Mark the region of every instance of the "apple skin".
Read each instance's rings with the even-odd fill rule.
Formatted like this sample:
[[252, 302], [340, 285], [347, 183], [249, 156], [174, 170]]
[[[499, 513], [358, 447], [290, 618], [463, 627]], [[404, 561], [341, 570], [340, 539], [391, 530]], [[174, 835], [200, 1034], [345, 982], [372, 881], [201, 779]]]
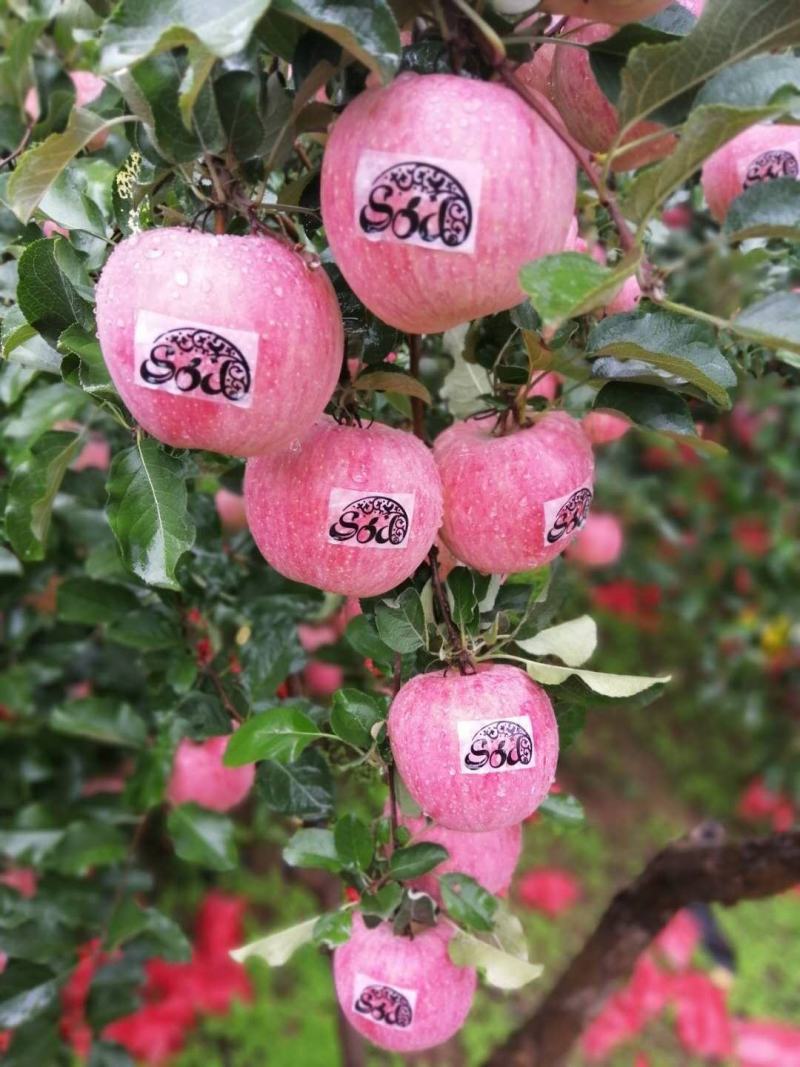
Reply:
[[[575, 207], [576, 163], [568, 149], [536, 113], [511, 90], [499, 84], [453, 76], [404, 73], [386, 87], [364, 92], [350, 103], [336, 123], [327, 144], [322, 169], [322, 214], [334, 258], [356, 295], [384, 321], [410, 334], [440, 332], [467, 321], [512, 307], [523, 299], [517, 272], [526, 262], [562, 250]], [[480, 195], [469, 194], [477, 221], [470, 230], [473, 251], [410, 244], [395, 238], [374, 240], [358, 227], [359, 204], [368, 202], [365, 192], [356, 204], [356, 172], [364, 151], [387, 153], [400, 162], [421, 158], [451, 169], [459, 181], [465, 181], [463, 166], [480, 177]]]
[[[424, 814], [446, 829], [483, 833], [519, 824], [533, 813], [547, 794], [555, 776], [559, 747], [558, 730], [551, 702], [544, 690], [516, 667], [501, 664], [481, 665], [475, 674], [462, 675], [452, 668], [415, 676], [400, 689], [391, 706], [388, 719], [388, 733], [396, 766], [409, 792]], [[472, 722], [478, 732], [480, 725], [513, 717], [527, 717], [530, 725], [524, 727], [533, 742], [533, 757], [529, 764], [480, 773], [464, 769], [469, 749]], [[460, 741], [458, 723], [468, 724], [461, 727], [466, 741]]]
[[[299, 446], [271, 455], [248, 460], [245, 477], [245, 500], [249, 527], [258, 546], [269, 563], [284, 576], [324, 590], [353, 597], [367, 597], [385, 593], [410, 576], [422, 562], [434, 542], [442, 514], [442, 492], [432, 452], [415, 437], [377, 422], [366, 428], [339, 425], [330, 416], [322, 416]], [[329, 531], [340, 513], [331, 511], [330, 496], [335, 489], [352, 491], [352, 500], [386, 495], [405, 507], [413, 494], [413, 511], [405, 541], [396, 548], [357, 542], [360, 533], [337, 542], [329, 540]]]
[[546, 511], [553, 511], [553, 502], [586, 487], [591, 491], [594, 471], [592, 448], [579, 422], [560, 411], [545, 413], [532, 427], [493, 438], [489, 421], [471, 420], [457, 423], [439, 435], [434, 444], [434, 455], [439, 469], [444, 497], [444, 518], [440, 535], [457, 559], [482, 572], [504, 574], [527, 570], [547, 563], [561, 553], [577, 532], [579, 525], [560, 534], [553, 525], [547, 525]]
[[175, 752], [171, 776], [167, 788], [167, 798], [174, 805], [194, 803], [213, 811], [226, 812], [237, 806], [249, 793], [255, 778], [255, 768], [253, 764], [231, 768], [224, 766], [222, 760], [232, 735], [222, 735], [195, 742], [187, 738], [181, 740]]
[[435, 823], [429, 824], [424, 817], [414, 817], [399, 813], [398, 823], [409, 830], [415, 843], [429, 842], [442, 845], [449, 851], [449, 858], [428, 873], [410, 882], [413, 887], [427, 893], [441, 904], [439, 877], [445, 874], [455, 872], [467, 875], [473, 878], [492, 894], [503, 894], [508, 890], [521, 853], [522, 843], [522, 824], [518, 823], [486, 834], [452, 830]]
[[[571, 134], [592, 153], [601, 154], [609, 151], [619, 131], [618, 110], [602, 91], [592, 70], [589, 52], [584, 48], [564, 45], [557, 47], [550, 78], [552, 99]], [[632, 18], [623, 15], [624, 9], [633, 10], [635, 3], [618, 3], [608, 0], [591, 5], [592, 15], [586, 10], [589, 5], [581, 0], [553, 0], [553, 6], [574, 7], [576, 13], [586, 17], [570, 19], [561, 36], [587, 46], [613, 36], [617, 27], [607, 23], [632, 21], [645, 16], [638, 14]], [[675, 137], [665, 131], [664, 135], [620, 154], [611, 165], [615, 171], [633, 170], [662, 159], [672, 151], [677, 142]], [[656, 122], [644, 121], [635, 125], [626, 135], [625, 144], [656, 133], [663, 127]], [[697, 17], [702, 11], [704, 0], [676, 0]], [[605, 22], [585, 21], [603, 17], [593, 13], [603, 7], [618, 9], [621, 18], [606, 17]], [[648, 15], [659, 9], [654, 3], [640, 3], [639, 7], [649, 6]]]
[[600, 512], [592, 512], [585, 526], [567, 550], [566, 554], [570, 559], [587, 567], [601, 567], [613, 565], [620, 557], [624, 544], [624, 535], [622, 525], [616, 515]]
[[783, 124], [760, 124], [746, 130], [734, 138], [709, 157], [702, 170], [702, 186], [712, 215], [720, 223], [724, 222], [731, 204], [753, 182], [748, 179], [748, 171], [765, 153], [774, 151], [785, 153], [783, 170], [794, 171], [794, 177], [800, 176], [800, 127]]
[[631, 312], [640, 304], [643, 295], [640, 284], [635, 276], [630, 276], [625, 281], [620, 289], [604, 308], [605, 315], [612, 315]]
[[[418, 1052], [440, 1045], [461, 1029], [470, 1010], [477, 982], [476, 971], [471, 968], [455, 966], [449, 959], [447, 945], [455, 930], [440, 922], [436, 927], [425, 929], [412, 939], [394, 935], [389, 924], [384, 922], [370, 931], [359, 914], [355, 914], [350, 940], [335, 949], [333, 957], [333, 973], [337, 997], [344, 1016], [353, 1027], [373, 1044], [390, 1051], [405, 1053]], [[417, 993], [410, 1022], [407, 1026], [376, 1021], [368, 1014], [355, 1010], [360, 976], [373, 980], [373, 984]]]
[[543, 0], [538, 10], [554, 14], [575, 16], [594, 21], [612, 23], [617, 25], [635, 22], [653, 15], [664, 9], [671, 0]]
[[[127, 238], [120, 243], [107, 261], [97, 288], [97, 316], [100, 344], [112, 379], [135, 418], [148, 433], [170, 446], [205, 449], [230, 455], [249, 456], [285, 446], [308, 430], [331, 396], [339, 374], [343, 347], [343, 326], [334, 290], [323, 269], [312, 270], [298, 254], [278, 240], [262, 237], [219, 236], [166, 227]], [[159, 328], [151, 328], [146, 341], [159, 330], [198, 325], [238, 338], [232, 331], [248, 331], [248, 360], [251, 370], [257, 352], [248, 407], [218, 395], [210, 398], [199, 389], [179, 394], [140, 385], [135, 378], [143, 355], [135, 351], [134, 339], [137, 316], [141, 311], [163, 316]], [[202, 368], [213, 368], [206, 356]]]
[[625, 417], [598, 410], [589, 412], [582, 418], [582, 426], [587, 436], [593, 445], [599, 445], [613, 442], [621, 438], [630, 430], [631, 424]]

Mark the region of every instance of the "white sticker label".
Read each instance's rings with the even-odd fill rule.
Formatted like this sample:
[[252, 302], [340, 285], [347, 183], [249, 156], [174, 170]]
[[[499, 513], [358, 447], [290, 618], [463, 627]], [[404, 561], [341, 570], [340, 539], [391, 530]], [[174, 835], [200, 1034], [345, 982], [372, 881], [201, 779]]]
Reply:
[[448, 252], [473, 253], [475, 246], [483, 169], [480, 163], [423, 156], [365, 150], [360, 156], [355, 177], [355, 223], [358, 231], [371, 240], [408, 244]]
[[543, 542], [545, 546], [554, 545], [573, 532], [582, 528], [587, 520], [593, 496], [591, 482], [587, 482], [579, 488], [561, 497], [547, 501], [543, 505], [544, 516], [543, 533]]
[[457, 721], [459, 745], [459, 766], [462, 774], [481, 775], [532, 768], [535, 764], [535, 755], [531, 722], [527, 715], [494, 719]]
[[742, 188], [746, 189], [753, 185], [781, 178], [791, 178], [798, 179], [800, 175], [800, 165], [796, 153], [784, 148], [778, 148], [765, 151], [750, 161], [740, 160], [738, 165]]
[[135, 330], [135, 383], [139, 386], [214, 403], [246, 408], [252, 405], [260, 337], [254, 332], [206, 324], [143, 310], [138, 313]]
[[333, 488], [329, 494], [327, 539], [329, 543], [346, 545], [355, 548], [401, 549], [407, 544], [413, 518], [415, 497], [413, 493], [385, 493], [375, 490]]
[[392, 1028], [406, 1029], [412, 1026], [417, 999], [417, 991], [385, 983], [362, 973], [356, 973], [353, 1000], [353, 1010], [374, 1022]]

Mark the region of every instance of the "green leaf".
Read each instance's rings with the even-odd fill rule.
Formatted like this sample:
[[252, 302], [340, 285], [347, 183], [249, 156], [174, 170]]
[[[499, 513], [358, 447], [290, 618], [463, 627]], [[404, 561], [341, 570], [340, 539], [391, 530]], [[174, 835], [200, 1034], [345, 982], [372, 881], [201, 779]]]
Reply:
[[[628, 314], [613, 316], [594, 327], [589, 336], [586, 351], [589, 356], [612, 356], [616, 359], [641, 361], [695, 386], [719, 406], [729, 408], [731, 403], [728, 391], [736, 385], [737, 380], [733, 369], [717, 347], [713, 330], [707, 326], [668, 312], [659, 311], [642, 315]], [[603, 364], [594, 364], [593, 371], [603, 377], [607, 376]]]
[[371, 894], [366, 893], [362, 895], [359, 906], [364, 915], [374, 916], [382, 920], [387, 920], [395, 913], [403, 898], [404, 890], [397, 882], [389, 882], [376, 892]]
[[381, 638], [394, 651], [402, 653], [411, 653], [428, 644], [423, 605], [419, 594], [414, 588], [408, 588], [402, 592], [397, 599], [383, 601], [377, 605], [375, 614], [378, 631]]
[[373, 727], [386, 719], [385, 701], [371, 694], [353, 689], [340, 689], [333, 696], [331, 715], [331, 727], [339, 738], [359, 748], [368, 749], [373, 743]]
[[603, 673], [530, 661], [526, 665], [527, 672], [531, 678], [543, 685], [558, 685], [574, 675], [582, 681], [593, 691], [606, 697], [622, 699], [632, 697], [656, 685], [665, 685], [671, 680], [671, 676], [650, 677]]
[[468, 929], [486, 932], [492, 931], [494, 924], [494, 918], [499, 903], [497, 899], [472, 878], [460, 873], [449, 873], [440, 877], [439, 881], [443, 904], [453, 921]]
[[757, 104], [775, 103], [775, 98], [784, 90], [797, 91], [800, 86], [800, 58], [789, 55], [761, 55], [725, 67], [701, 88], [695, 100], [695, 105], [721, 104], [747, 108]]
[[51, 1007], [56, 1001], [60, 984], [50, 969], [24, 960], [11, 959], [0, 977], [0, 1027], [7, 1029], [15, 1029], [30, 1019], [35, 1017]]
[[541, 976], [544, 968], [503, 950], [462, 930], [458, 930], [448, 944], [449, 957], [455, 965], [476, 968], [490, 986], [507, 991], [515, 991]]
[[204, 809], [194, 804], [185, 804], [174, 807], [170, 812], [167, 821], [167, 828], [177, 855], [187, 862], [218, 871], [231, 870], [237, 866], [237, 852], [234, 840], [234, 823], [225, 815]]
[[339, 818], [336, 823], [334, 831], [334, 839], [338, 858], [345, 867], [361, 871], [367, 870], [372, 862], [374, 855], [374, 848], [372, 838], [368, 827], [357, 816], [348, 813]]
[[101, 71], [111, 72], [132, 66], [151, 53], [200, 44], [215, 57], [227, 57], [244, 50], [256, 24], [269, 6], [269, 0], [230, 0], [223, 6], [205, 3], [200, 0], [122, 0], [106, 22], [100, 43]]
[[420, 877], [437, 867], [448, 859], [449, 854], [446, 848], [432, 842], [421, 842], [394, 850], [390, 859], [388, 871], [390, 875], [399, 880], [407, 880]]
[[545, 324], [552, 328], [569, 319], [578, 317], [608, 303], [619, 290], [626, 279], [635, 273], [642, 255], [638, 251], [612, 268], [599, 264], [591, 255], [575, 252], [565, 252], [558, 254], [545, 256], [522, 267], [519, 276], [521, 288], [530, 295], [531, 302]]
[[226, 750], [223, 761], [226, 766], [236, 767], [266, 759], [287, 763], [295, 761], [309, 744], [322, 735], [313, 721], [300, 708], [292, 706], [281, 706], [260, 713], [247, 720], [232, 736]]
[[538, 811], [557, 822], [574, 825], [585, 821], [585, 813], [582, 805], [578, 799], [571, 795], [550, 793], [539, 806]]
[[48, 858], [48, 865], [63, 874], [78, 877], [84, 877], [91, 869], [101, 867], [110, 867], [121, 862], [128, 853], [128, 843], [125, 837], [117, 827], [106, 823], [95, 821], [84, 821], [71, 823], [57, 846]]
[[195, 526], [188, 513], [184, 463], [168, 454], [152, 438], [140, 437], [135, 445], [114, 456], [109, 475], [107, 515], [126, 565], [145, 583], [175, 590], [181, 589], [175, 577], [175, 569], [181, 556], [192, 547], [195, 537]]
[[462, 633], [470, 633], [477, 627], [479, 619], [479, 601], [485, 592], [486, 583], [482, 576], [478, 576], [468, 568], [461, 566], [453, 569], [448, 576], [446, 582], [446, 588], [454, 622]]
[[520, 640], [516, 642], [520, 648], [532, 655], [541, 656], [555, 656], [569, 666], [580, 666], [591, 657], [597, 647], [597, 625], [591, 617], [585, 615], [576, 619], [542, 630], [535, 636], [527, 640]]
[[174, 962], [188, 961], [191, 956], [191, 944], [177, 923], [156, 908], [142, 908], [132, 897], [126, 897], [112, 914], [108, 926], [104, 947], [108, 950], [113, 950], [135, 939], [141, 948], [146, 948], [148, 952]]
[[67, 469], [78, 453], [83, 438], [78, 435], [62, 431], [49, 431], [33, 447], [30, 458], [14, 473], [9, 488], [6, 509], [6, 531], [13, 548], [23, 561], [43, 560], [51, 520], [53, 504]]
[[50, 715], [50, 727], [56, 732], [72, 736], [84, 737], [99, 743], [139, 748], [147, 741], [147, 727], [144, 719], [126, 703], [120, 703], [117, 698], [93, 696], [72, 701], [55, 708]]
[[35, 241], [28, 245], [19, 260], [19, 280], [17, 294], [20, 309], [28, 322], [51, 343], [55, 344], [64, 330], [76, 323], [85, 328], [92, 323], [92, 307], [78, 291], [59, 263], [57, 255], [59, 248], [69, 247], [63, 237], [52, 239], [43, 239]]
[[61, 364], [61, 372], [66, 382], [80, 388], [86, 393], [100, 401], [111, 401], [121, 406], [121, 401], [108, 372], [97, 338], [93, 334], [74, 323], [58, 337], [58, 351], [65, 354]]
[[106, 582], [96, 581], [82, 576], [67, 579], [59, 585], [57, 596], [57, 615], [64, 621], [94, 626], [114, 621], [139, 608], [139, 601], [131, 591], [122, 586]]
[[265, 761], [259, 766], [257, 779], [261, 795], [269, 808], [278, 813], [310, 821], [318, 821], [329, 817], [333, 811], [333, 780], [329, 766], [324, 756], [315, 750], [309, 748], [294, 762], [286, 763], [270, 760]]
[[368, 392], [391, 392], [396, 394], [418, 398], [428, 405], [432, 404], [432, 399], [430, 393], [423, 383], [402, 369], [382, 364], [379, 369], [363, 371], [352, 384], [355, 389]]
[[326, 829], [310, 828], [297, 831], [283, 850], [283, 859], [286, 864], [293, 867], [308, 868], [320, 868], [337, 873], [342, 868], [336, 846], [333, 832]]
[[273, 11], [287, 14], [335, 40], [365, 64], [379, 74], [384, 82], [388, 82], [399, 67], [401, 48], [399, 30], [387, 0], [339, 0], [335, 4], [324, 0], [273, 0]]
[[379, 637], [373, 621], [367, 616], [362, 614], [352, 619], [348, 624], [345, 633], [346, 640], [357, 653], [366, 658], [372, 659], [375, 663], [387, 665], [392, 663], [394, 656], [393, 650], [384, 642]]
[[53, 133], [42, 142], [22, 154], [9, 180], [7, 192], [9, 206], [23, 223], [28, 222], [44, 196], [70, 161], [99, 134], [125, 121], [127, 117], [103, 118], [85, 109], [75, 108], [71, 111], [66, 129], [61, 133]]
[[485, 368], [476, 362], [467, 361], [464, 357], [464, 343], [466, 335], [466, 327], [457, 327], [443, 334], [443, 347], [453, 360], [453, 367], [446, 375], [440, 390], [440, 398], [446, 402], [451, 413], [457, 419], [464, 419], [485, 407], [487, 402], [482, 397], [492, 392], [491, 378]]
[[321, 917], [315, 916], [293, 926], [257, 940], [230, 952], [231, 958], [242, 964], [249, 958], [256, 957], [264, 960], [269, 966], [276, 967], [284, 965], [300, 947], [312, 941], [316, 925]]
[[800, 12], [794, 0], [762, 0], [755, 8], [751, 0], [709, 0], [695, 30], [681, 41], [664, 45], [642, 46], [632, 52], [622, 76], [623, 86], [619, 101], [620, 123], [620, 141], [632, 126], [690, 90], [702, 84], [722, 69], [754, 55], [800, 44]]
[[746, 308], [731, 322], [731, 327], [739, 336], [772, 349], [784, 349], [800, 355], [800, 294], [792, 292], [778, 292]]
[[352, 931], [352, 909], [341, 909], [334, 912], [330, 912], [320, 916], [313, 928], [313, 940], [314, 944], [332, 949], [348, 941]]
[[38, 866], [48, 857], [64, 838], [65, 830], [61, 829], [21, 829], [17, 830], [0, 831], [0, 853], [18, 863]]
[[110, 623], [107, 630], [108, 639], [118, 644], [146, 651], [163, 651], [180, 646], [182, 642], [182, 632], [178, 618], [153, 609], [139, 608]]
[[790, 241], [800, 241], [800, 182], [790, 178], [782, 178], [773, 181], [758, 183], [751, 186], [731, 203], [723, 228], [723, 234], [732, 242], [762, 237], [771, 238], [780, 238]]
[[[694, 420], [687, 404], [681, 397], [665, 389], [653, 386], [612, 382], [601, 389], [595, 400], [594, 410], [612, 410], [627, 417], [643, 428], [667, 435], [678, 440], [690, 439], [697, 447], [700, 443]], [[708, 443], [703, 446], [711, 449]]]

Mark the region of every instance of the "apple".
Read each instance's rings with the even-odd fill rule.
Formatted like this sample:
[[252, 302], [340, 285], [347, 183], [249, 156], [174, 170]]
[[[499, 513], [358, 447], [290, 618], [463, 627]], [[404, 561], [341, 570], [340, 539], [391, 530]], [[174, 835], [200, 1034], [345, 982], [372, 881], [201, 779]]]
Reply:
[[553, 400], [556, 396], [563, 380], [562, 376], [556, 372], [550, 372], [539, 375], [535, 375], [532, 384], [528, 391], [528, 397], [542, 397], [548, 400]]
[[449, 1039], [463, 1026], [471, 1006], [477, 981], [475, 969], [455, 966], [449, 959], [447, 946], [455, 930], [442, 922], [409, 938], [395, 935], [387, 922], [368, 930], [360, 915], [355, 915], [350, 939], [334, 951], [333, 970], [337, 998], [344, 1016], [357, 1031], [378, 1047], [394, 1052], [411, 1053], [433, 1048]]
[[430, 842], [441, 845], [448, 850], [449, 858], [428, 873], [411, 882], [413, 887], [427, 893], [440, 903], [439, 877], [448, 873], [455, 872], [471, 876], [492, 894], [503, 894], [508, 890], [521, 853], [522, 841], [522, 825], [518, 823], [488, 833], [476, 833], [454, 830], [428, 821], [423, 817], [414, 817], [399, 813], [398, 822], [411, 833], [414, 843]]
[[671, 0], [543, 0], [538, 10], [560, 15], [580, 16], [591, 21], [621, 24], [639, 21], [655, 14], [667, 7]]
[[626, 279], [617, 293], [604, 308], [605, 315], [612, 315], [632, 312], [639, 304], [643, 294], [636, 276], [631, 276]]
[[237, 533], [247, 528], [245, 508], [243, 495], [229, 490], [223, 487], [216, 491], [214, 498], [215, 506], [223, 531], [228, 534]]
[[246, 456], [281, 448], [307, 431], [328, 402], [340, 372], [344, 340], [342, 321], [333, 287], [322, 269], [315, 269], [281, 240], [257, 236], [219, 236], [177, 228], [163, 228], [123, 239], [108, 259], [97, 287], [97, 318], [100, 344], [110, 373], [129, 410], [146, 431], [168, 445]]
[[[595, 154], [605, 154], [610, 150], [619, 132], [618, 110], [603, 92], [592, 70], [588, 46], [612, 36], [617, 28], [607, 22], [633, 21], [626, 17], [597, 22], [578, 18], [570, 20], [561, 36], [575, 43], [558, 46], [551, 73], [552, 98], [570, 132], [578, 141]], [[675, 148], [676, 138], [665, 131], [663, 136], [656, 137], [615, 157], [612, 169], [619, 171], [632, 170], [664, 158]], [[656, 122], [644, 121], [635, 125], [626, 135], [624, 143], [631, 143], [659, 132], [663, 127]], [[625, 6], [630, 11], [635, 6], [633, 2], [625, 4], [607, 0], [596, 4], [592, 8], [608, 7], [622, 12]], [[676, 0], [696, 16], [702, 9], [704, 0]], [[565, 0], [563, 6], [573, 6], [582, 14], [589, 15], [582, 0]], [[654, 3], [638, 5], [649, 7], [652, 15]], [[586, 47], [575, 47], [576, 43]]]
[[223, 757], [232, 735], [221, 735], [198, 742], [185, 738], [180, 741], [176, 750], [167, 790], [167, 798], [174, 805], [193, 803], [217, 812], [226, 812], [237, 806], [248, 794], [255, 779], [255, 768], [253, 764], [230, 768], [223, 765]]
[[597, 567], [610, 566], [619, 559], [624, 543], [623, 527], [616, 515], [600, 512], [592, 512], [585, 526], [567, 550], [567, 556], [574, 561], [589, 567]]
[[311, 660], [303, 670], [303, 679], [310, 695], [319, 698], [327, 698], [343, 686], [344, 676], [343, 668], [339, 665], [318, 660]]
[[348, 105], [329, 136], [322, 167], [322, 214], [334, 259], [357, 296], [384, 321], [411, 334], [439, 332], [475, 318], [510, 308], [524, 299], [517, 272], [526, 262], [562, 250], [575, 207], [577, 162], [551, 128], [513, 91], [500, 84], [463, 77], [404, 73], [387, 86], [362, 93]]
[[780, 178], [800, 179], [800, 127], [784, 124], [760, 124], [750, 128], [735, 137], [709, 157], [702, 170], [702, 186], [712, 215], [720, 223], [724, 222], [732, 202], [752, 185]]
[[585, 433], [593, 445], [599, 445], [613, 442], [621, 438], [629, 431], [631, 424], [627, 418], [604, 411], [594, 410], [587, 413], [581, 421]]
[[494, 437], [490, 421], [472, 420], [456, 423], [439, 435], [434, 444], [434, 455], [440, 473], [444, 499], [444, 517], [440, 536], [458, 559], [481, 572], [503, 574], [522, 571], [547, 563], [563, 551], [586, 521], [592, 498], [594, 466], [592, 448], [579, 422], [562, 411], [545, 413], [529, 427]]
[[[75, 106], [81, 108], [91, 103], [100, 97], [105, 87], [105, 83], [103, 79], [92, 72], [84, 70], [67, 71], [75, 91]], [[41, 116], [41, 110], [38, 92], [35, 86], [31, 86], [26, 94], [23, 106], [26, 113], [35, 124]], [[98, 150], [104, 146], [108, 139], [108, 130], [103, 130], [92, 138], [86, 146], [89, 151]], [[44, 236], [51, 236], [46, 232]]]
[[453, 668], [415, 676], [400, 688], [391, 706], [388, 719], [388, 735], [399, 774], [420, 810], [446, 829], [483, 833], [519, 824], [533, 812], [545, 798], [555, 776], [558, 753], [558, 731], [552, 705], [544, 690], [519, 669], [505, 664], [480, 665], [476, 672], [463, 675]]
[[246, 465], [245, 498], [248, 522], [255, 541], [268, 562], [283, 576], [328, 591], [355, 597], [375, 596], [387, 592], [413, 574], [430, 550], [441, 522], [442, 498], [440, 482], [430, 449], [410, 434], [376, 422], [367, 427], [340, 425], [329, 416], [322, 416], [302, 442], [279, 453], [251, 458]]

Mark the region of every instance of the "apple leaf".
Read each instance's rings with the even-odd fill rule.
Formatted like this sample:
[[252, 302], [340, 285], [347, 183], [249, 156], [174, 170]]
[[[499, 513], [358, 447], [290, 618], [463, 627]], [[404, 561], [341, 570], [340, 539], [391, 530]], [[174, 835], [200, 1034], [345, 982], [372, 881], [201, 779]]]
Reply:
[[532, 655], [542, 656], [553, 655], [569, 666], [580, 666], [591, 657], [597, 646], [597, 625], [591, 617], [585, 615], [576, 619], [542, 630], [532, 638], [515, 642], [520, 648]]
[[731, 203], [723, 228], [724, 235], [733, 242], [762, 237], [783, 239], [796, 242], [800, 240], [800, 182], [791, 178], [783, 178], [753, 185]]
[[321, 917], [315, 916], [298, 924], [256, 940], [229, 952], [232, 959], [239, 963], [244, 963], [248, 958], [256, 957], [263, 959], [270, 967], [278, 967], [284, 965], [300, 947], [311, 942], [314, 935], [315, 928]]
[[665, 685], [671, 680], [671, 676], [651, 677], [613, 674], [579, 669], [572, 667], [565, 667], [533, 661], [528, 661], [526, 665], [527, 672], [532, 679], [544, 685], [558, 685], [573, 676], [578, 677], [591, 691], [610, 698], [623, 699], [635, 696], [657, 685]]
[[637, 251], [612, 268], [600, 264], [591, 256], [583, 253], [569, 252], [545, 256], [522, 267], [519, 275], [521, 288], [529, 294], [532, 304], [545, 324], [553, 329], [563, 321], [583, 315], [608, 303], [619, 290], [626, 279], [635, 273], [641, 258], [641, 253]]
[[451, 961], [457, 966], [466, 966], [476, 968], [490, 985], [502, 990], [511, 991], [520, 989], [530, 982], [540, 977], [545, 969], [541, 965], [533, 964], [490, 943], [459, 929], [448, 944], [448, 951]]
[[213, 870], [221, 871], [233, 869], [237, 864], [237, 852], [234, 840], [235, 826], [228, 816], [190, 804], [183, 804], [171, 809], [167, 819], [167, 829], [172, 839], [176, 854], [185, 861]]
[[459, 925], [475, 931], [491, 932], [494, 925], [494, 917], [499, 904], [498, 899], [481, 886], [475, 879], [462, 873], [454, 872], [440, 876], [439, 881], [443, 904], [449, 915]]
[[389, 865], [389, 873], [398, 880], [406, 880], [419, 877], [429, 872], [447, 860], [449, 855], [447, 849], [440, 845], [432, 842], [420, 842], [395, 850], [392, 854]]
[[228, 744], [223, 761], [226, 766], [233, 767], [240, 766], [264, 759], [269, 759], [287, 763], [295, 761], [309, 744], [321, 735], [313, 720], [298, 707], [282, 706], [256, 714], [245, 722], [232, 736]]
[[32, 448], [30, 458], [15, 471], [9, 487], [6, 508], [6, 531], [13, 548], [23, 561], [43, 560], [54, 500], [69, 465], [77, 455], [83, 439], [80, 435], [63, 431], [50, 431], [40, 438]]

